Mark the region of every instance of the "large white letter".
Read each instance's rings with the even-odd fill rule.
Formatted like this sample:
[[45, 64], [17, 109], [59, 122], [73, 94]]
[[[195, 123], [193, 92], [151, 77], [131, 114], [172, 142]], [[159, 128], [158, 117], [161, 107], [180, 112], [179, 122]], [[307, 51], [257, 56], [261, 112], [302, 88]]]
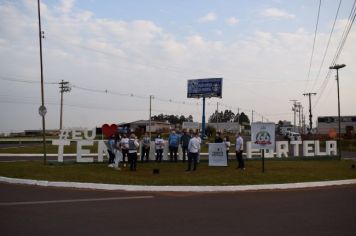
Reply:
[[295, 157], [299, 156], [299, 145], [302, 144], [302, 141], [292, 141], [289, 143], [293, 146], [294, 146], [293, 152], [293, 156]]
[[77, 143], [77, 152], [76, 161], [81, 163], [94, 162], [93, 158], [83, 158], [82, 155], [85, 154], [89, 154], [90, 152], [91, 151], [87, 149], [83, 149], [82, 146], [91, 146], [93, 145], [93, 141], [91, 140], [78, 140]]
[[89, 130], [85, 129], [84, 132], [84, 138], [90, 140], [94, 140], [94, 139], [96, 135], [96, 128], [93, 128], [91, 134], [91, 136], [89, 136]]
[[315, 155], [318, 156], [325, 156], [326, 154], [326, 152], [321, 152], [320, 149], [320, 142], [319, 140], [315, 140]]
[[278, 158], [281, 158], [283, 154], [284, 157], [288, 157], [289, 148], [288, 143], [288, 141], [277, 141], [276, 144], [276, 153]]
[[333, 155], [337, 155], [337, 142], [335, 141], [326, 141], [326, 155], [330, 155], [329, 156]]
[[72, 131], [72, 139], [77, 140], [81, 140], [82, 138], [81, 133], [82, 135], [81, 131], [73, 130]]
[[98, 162], [103, 162], [103, 153], [105, 154], [107, 158], [109, 158], [109, 154], [107, 150], [107, 146], [105, 144], [104, 140], [98, 140]]
[[274, 156], [274, 149], [265, 149], [265, 158], [273, 158]]
[[252, 158], [252, 154], [251, 143], [249, 140], [246, 144], [246, 158]]
[[58, 139], [60, 140], [52, 140], [52, 145], [58, 145], [58, 162], [63, 162], [63, 158], [64, 146], [66, 146], [70, 145], [70, 140]]
[[305, 140], [307, 141], [303, 141], [303, 156], [307, 157], [309, 156], [313, 156], [315, 155], [314, 152], [310, 152], [308, 151], [313, 151], [313, 147], [308, 145], [312, 145], [314, 144], [314, 140]]

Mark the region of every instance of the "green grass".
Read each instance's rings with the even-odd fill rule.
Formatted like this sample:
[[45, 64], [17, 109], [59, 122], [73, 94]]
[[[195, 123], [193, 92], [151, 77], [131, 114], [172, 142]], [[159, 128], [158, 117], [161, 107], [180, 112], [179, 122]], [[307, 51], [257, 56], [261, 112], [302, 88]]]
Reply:
[[[43, 165], [43, 161], [15, 162], [4, 162], [0, 163], [0, 176], [41, 180], [102, 183], [121, 184], [154, 185], [235, 185], [268, 184], [319, 181], [349, 179], [356, 179], [356, 169], [352, 169], [351, 165], [356, 163], [351, 160], [311, 160], [305, 161], [297, 160], [285, 161], [269, 160], [265, 162], [265, 174], [261, 170], [261, 161], [254, 160], [246, 161], [246, 171], [237, 170], [235, 161], [231, 161], [229, 167], [209, 167], [207, 162], [200, 163], [196, 172], [185, 172], [186, 167], [186, 163], [138, 163], [138, 167], [136, 172], [130, 172], [127, 167], [120, 171], [108, 168], [106, 163], [79, 164], [73, 163], [66, 163], [62, 164], [54, 162]], [[153, 175], [153, 168], [160, 168], [160, 175]]]

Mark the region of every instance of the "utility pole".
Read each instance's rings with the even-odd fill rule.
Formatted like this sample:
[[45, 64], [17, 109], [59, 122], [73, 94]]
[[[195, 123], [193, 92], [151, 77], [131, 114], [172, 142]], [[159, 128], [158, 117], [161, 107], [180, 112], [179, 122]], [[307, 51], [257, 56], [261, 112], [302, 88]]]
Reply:
[[238, 114], [237, 112], [238, 118], [237, 120], [238, 124], [238, 132], [241, 132], [240, 119], [240, 108], [238, 108]]
[[297, 109], [298, 113], [298, 128], [300, 134], [301, 132], [301, 112], [302, 106], [300, 102], [297, 103], [297, 107], [298, 111]]
[[42, 38], [44, 38], [44, 33], [41, 28], [41, 23], [40, 4], [40, 0], [37, 0], [38, 12], [38, 18], [39, 34], [39, 38], [40, 58], [40, 64], [41, 84], [41, 105], [39, 109], [39, 112], [42, 117], [42, 130], [43, 146], [44, 162], [45, 166], [46, 164], [47, 159], [46, 150], [46, 134], [45, 121], [45, 117], [47, 110], [44, 103], [44, 88], [43, 69], [42, 50]]
[[251, 116], [252, 120], [251, 118], [251, 123], [253, 123], [253, 120], [254, 116], [253, 118], [254, 112], [254, 110], [252, 110], [252, 118]]
[[293, 105], [292, 110], [294, 113], [294, 124], [293, 122], [294, 126], [294, 132], [296, 132], [296, 115], [297, 107], [296, 103], [297, 105], [297, 100], [293, 99], [294, 100], [289, 100], [293, 102]]
[[302, 114], [302, 134], [304, 134], [305, 128], [305, 119], [304, 112], [304, 108], [305, 107], [301, 106]]
[[218, 128], [219, 114], [219, 102], [217, 102], [217, 111], [216, 124], [216, 132], [218, 132]]
[[63, 118], [63, 93], [66, 92], [70, 92], [71, 90], [70, 85], [69, 87], [69, 82], [65, 81], [62, 80], [59, 84], [60, 84], [60, 89], [61, 97], [60, 114], [60, 130], [62, 130]]
[[152, 105], [152, 99], [155, 97], [152, 95], [150, 95], [149, 104], [149, 136], [151, 141], [151, 119]]
[[316, 95], [318, 93], [305, 93], [302, 95], [310, 97], [309, 98], [309, 130], [308, 134], [311, 134], [312, 128], [312, 110], [311, 101], [311, 97], [312, 95]]
[[339, 129], [338, 136], [338, 149], [339, 158], [341, 158], [341, 124], [340, 107], [340, 101], [339, 84], [339, 74], [338, 70], [346, 66], [345, 64], [337, 65], [336, 63], [334, 66], [330, 66], [329, 69], [335, 69], [337, 73], [336, 76], [337, 86], [338, 104], [338, 131]]

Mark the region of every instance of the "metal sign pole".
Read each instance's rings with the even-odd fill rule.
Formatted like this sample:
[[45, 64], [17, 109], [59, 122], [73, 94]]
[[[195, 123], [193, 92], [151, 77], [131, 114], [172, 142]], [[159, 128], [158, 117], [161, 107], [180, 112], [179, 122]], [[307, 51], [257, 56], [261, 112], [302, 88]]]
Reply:
[[265, 171], [265, 149], [262, 149], [262, 173], [266, 172]]
[[203, 98], [203, 107], [202, 122], [202, 131], [201, 136], [202, 140], [204, 140], [205, 132], [205, 95]]

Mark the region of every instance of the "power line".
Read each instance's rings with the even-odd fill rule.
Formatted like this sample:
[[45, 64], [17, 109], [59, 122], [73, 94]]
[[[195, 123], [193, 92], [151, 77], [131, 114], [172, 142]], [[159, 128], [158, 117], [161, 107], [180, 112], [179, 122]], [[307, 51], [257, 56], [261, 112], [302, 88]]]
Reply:
[[[73, 88], [84, 91], [97, 93], [128, 97], [133, 98], [145, 99], [149, 99], [149, 95], [140, 95], [132, 93], [126, 93], [105, 89], [97, 89], [81, 86], [76, 85], [74, 84], [68, 83], [68, 88]], [[199, 106], [202, 104], [199, 102], [191, 102], [165, 98], [154, 96], [155, 101], [182, 105]], [[30, 80], [18, 79], [11, 77], [5, 77], [1, 78], [0, 76], [0, 79], [6, 80], [14, 82], [33, 83], [39, 83], [39, 81]], [[251, 112], [251, 109], [241, 108], [243, 107], [237, 107], [229, 105], [222, 103], [220, 103], [220, 105], [228, 109], [233, 110], [241, 110], [247, 112]], [[82, 108], [89, 108], [91, 107], [86, 107], [75, 105], [65, 104], [65, 106], [70, 106]], [[45, 84], [57, 84], [61, 85], [61, 82], [48, 82]], [[215, 104], [213, 104], [207, 103], [207, 106], [215, 106]], [[255, 113], [262, 116], [265, 117], [265, 115], [259, 113]], [[52, 103], [48, 103], [48, 104], [57, 105], [57, 104]]]
[[[348, 22], [345, 27], [340, 40], [336, 51], [331, 64], [333, 66], [335, 65], [342, 51], [348, 37], [350, 31], [354, 22], [356, 15], [356, 0], [355, 0], [352, 6], [348, 20]], [[316, 101], [313, 106], [313, 109], [318, 104], [324, 92], [328, 82], [331, 75], [331, 69], [329, 69], [325, 78], [320, 88], [319, 89], [319, 95], [316, 100]]]
[[[0, 80], [15, 82], [25, 83], [32, 84], [41, 83], [41, 81], [32, 80], [18, 79], [13, 77], [5, 76], [0, 76]], [[58, 84], [58, 82], [44, 82], [44, 84]]]
[[340, 0], [338, 6], [334, 20], [331, 31], [330, 32], [326, 48], [324, 52], [323, 58], [321, 63], [315, 80], [314, 81], [313, 85], [311, 90], [314, 90], [317, 80], [318, 81], [320, 74], [321, 70], [323, 67], [324, 63], [329, 47], [331, 40], [332, 35], [335, 27], [336, 21], [338, 17], [339, 11], [342, 1], [343, 0]]
[[316, 25], [314, 34], [314, 38], [313, 42], [312, 51], [310, 59], [309, 67], [308, 72], [306, 85], [304, 90], [306, 90], [308, 86], [312, 64], [314, 53], [315, 45], [317, 34], [319, 20], [321, 4], [321, 0], [319, 0], [319, 5], [318, 9]]

